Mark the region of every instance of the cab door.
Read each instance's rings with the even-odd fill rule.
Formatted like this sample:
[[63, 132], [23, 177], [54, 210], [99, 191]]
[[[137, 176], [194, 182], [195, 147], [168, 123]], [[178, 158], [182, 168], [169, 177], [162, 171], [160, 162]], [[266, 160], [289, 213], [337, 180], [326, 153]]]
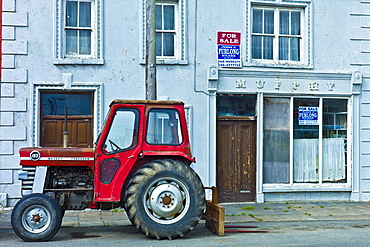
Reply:
[[96, 164], [95, 179], [94, 183], [95, 187], [95, 201], [107, 201], [116, 202], [120, 201], [122, 187], [128, 175], [138, 158], [141, 149], [142, 129], [143, 124], [141, 123], [144, 110], [144, 106], [129, 107], [114, 105], [111, 110], [96, 147]]

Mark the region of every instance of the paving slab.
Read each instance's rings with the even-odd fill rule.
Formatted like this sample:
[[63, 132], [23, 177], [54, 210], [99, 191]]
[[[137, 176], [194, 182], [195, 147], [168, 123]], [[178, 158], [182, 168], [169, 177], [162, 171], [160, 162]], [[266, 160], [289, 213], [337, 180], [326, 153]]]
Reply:
[[[231, 203], [219, 204], [225, 207], [225, 223], [229, 224], [236, 223], [240, 224], [244, 223], [251, 224], [254, 222], [289, 221], [293, 222], [302, 221], [313, 221], [321, 220], [325, 221], [346, 220], [370, 220], [370, 203], [366, 202], [323, 202], [291, 202], [287, 203], [283, 202], [247, 203]], [[70, 211], [66, 211], [62, 223], [62, 227], [75, 227], [98, 226], [122, 226], [131, 224], [126, 214], [123, 209], [116, 209], [108, 211], [93, 209], [87, 209], [82, 211], [76, 210]], [[0, 208], [0, 229], [11, 229], [10, 217], [12, 208]]]

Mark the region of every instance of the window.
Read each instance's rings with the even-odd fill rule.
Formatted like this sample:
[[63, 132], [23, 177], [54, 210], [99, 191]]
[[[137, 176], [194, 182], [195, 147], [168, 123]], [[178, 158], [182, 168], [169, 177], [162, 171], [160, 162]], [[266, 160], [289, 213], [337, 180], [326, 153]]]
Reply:
[[339, 183], [347, 183], [348, 166], [347, 155], [347, 138], [348, 132], [347, 117], [348, 99], [308, 98], [294, 98], [265, 98], [264, 103], [264, 134], [263, 163], [264, 183], [285, 183], [289, 184], [306, 183], [318, 184]]
[[[161, 1], [156, 1], [156, 48], [157, 64], [187, 64], [185, 49], [185, 0], [163, 0]], [[142, 63], [145, 63], [145, 21], [145, 17], [143, 21], [142, 46], [143, 48]], [[143, 15], [146, 16], [145, 2], [144, 0], [143, 1]]]
[[92, 35], [91, 14], [91, 2], [87, 1], [75, 1], [67, 0], [66, 5], [65, 27], [66, 47], [66, 56], [72, 56], [91, 55], [91, 39]]
[[58, 21], [56, 21], [55, 43], [55, 57], [54, 64], [103, 64], [102, 56], [101, 33], [101, 27], [100, 23], [101, 15], [100, 0], [57, 0], [57, 4], [56, 17]]
[[133, 148], [136, 146], [138, 137], [137, 138], [138, 132], [138, 118], [139, 112], [135, 109], [130, 109], [124, 108], [126, 109], [118, 109], [115, 115], [105, 142], [104, 149], [104, 153], [114, 153]]
[[310, 47], [311, 43], [310, 21], [311, 3], [309, 0], [304, 3], [293, 6], [286, 4], [281, 4], [278, 6], [269, 5], [263, 6], [256, 5], [252, 3], [250, 8], [249, 31], [250, 38], [247, 43], [248, 48], [247, 61], [252, 65], [293, 67], [296, 66], [300, 67], [304, 66], [306, 67], [311, 65], [311, 51]]
[[174, 57], [175, 53], [175, 41], [176, 37], [175, 18], [175, 4], [167, 4], [158, 3], [156, 6], [156, 56], [161, 57]]
[[244, 96], [238, 95], [229, 96], [227, 95], [217, 95], [216, 104], [217, 111], [216, 115], [219, 117], [220, 116], [237, 116], [239, 117], [244, 116], [242, 117], [248, 116], [253, 117], [257, 114], [255, 113], [256, 103], [256, 96], [254, 95], [242, 95]]
[[257, 59], [277, 61], [288, 61], [301, 62], [301, 43], [302, 45], [301, 19], [302, 11], [298, 10], [288, 10], [277, 8], [273, 9], [253, 8], [252, 15], [252, 59]]
[[92, 99], [93, 97], [91, 93], [81, 94], [52, 93], [42, 93], [42, 114], [46, 116], [65, 116], [65, 108], [67, 108], [67, 112], [69, 116], [76, 116], [81, 115], [85, 116], [92, 115]]
[[149, 112], [146, 140], [149, 144], [160, 145], [178, 145], [182, 143], [182, 136], [179, 115], [177, 111], [172, 109], [166, 110], [158, 109], [154, 109]]

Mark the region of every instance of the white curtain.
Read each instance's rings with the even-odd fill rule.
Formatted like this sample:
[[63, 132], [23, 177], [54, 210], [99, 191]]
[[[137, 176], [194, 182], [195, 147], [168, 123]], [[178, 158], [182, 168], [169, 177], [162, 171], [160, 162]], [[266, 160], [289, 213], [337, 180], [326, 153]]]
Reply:
[[293, 145], [294, 145], [293, 161], [294, 165], [293, 168], [294, 178], [294, 182], [317, 182], [318, 180], [317, 171], [318, 173], [319, 151], [319, 139], [294, 139]]
[[[318, 139], [294, 139], [294, 165], [293, 169], [294, 177], [294, 182], [318, 182], [319, 157], [319, 143]], [[345, 179], [345, 143], [343, 138], [324, 138], [322, 145], [322, 154], [323, 164], [322, 171], [323, 181], [336, 181]]]
[[345, 178], [345, 142], [343, 138], [324, 138], [323, 141], [323, 181], [337, 181]]

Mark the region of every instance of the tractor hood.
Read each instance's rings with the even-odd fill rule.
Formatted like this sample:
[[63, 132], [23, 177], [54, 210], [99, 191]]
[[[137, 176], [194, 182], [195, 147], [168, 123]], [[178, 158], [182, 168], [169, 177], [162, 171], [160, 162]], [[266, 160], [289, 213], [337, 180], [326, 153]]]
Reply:
[[72, 148], [50, 147], [37, 148], [33, 147], [28, 147], [26, 148], [22, 148], [19, 150], [20, 156], [20, 165], [25, 166], [89, 166], [93, 172], [94, 170], [94, 148]]

